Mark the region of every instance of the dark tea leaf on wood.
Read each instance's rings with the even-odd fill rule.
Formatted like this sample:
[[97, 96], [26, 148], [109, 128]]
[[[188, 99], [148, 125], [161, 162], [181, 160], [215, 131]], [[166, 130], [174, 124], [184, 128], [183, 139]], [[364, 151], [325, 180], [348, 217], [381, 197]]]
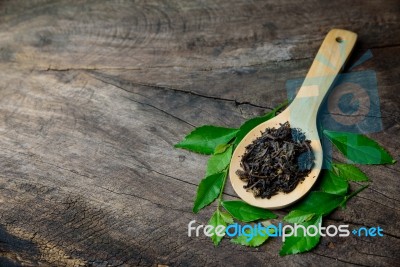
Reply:
[[310, 140], [306, 140], [305, 134], [299, 129], [295, 128], [291, 128], [288, 121], [277, 128], [268, 128], [263, 132], [261, 136], [248, 145], [241, 161], [242, 170], [236, 172], [240, 179], [246, 182], [245, 188], [249, 191], [252, 191], [255, 197], [270, 198], [279, 192], [289, 193], [295, 189], [299, 182], [303, 181], [305, 177], [309, 174], [314, 164], [314, 156], [310, 144]]

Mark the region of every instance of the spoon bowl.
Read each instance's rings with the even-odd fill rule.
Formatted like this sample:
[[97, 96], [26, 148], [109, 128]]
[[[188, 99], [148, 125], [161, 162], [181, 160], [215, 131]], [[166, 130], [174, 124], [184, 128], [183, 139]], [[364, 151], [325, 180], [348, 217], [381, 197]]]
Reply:
[[[316, 119], [319, 107], [328, 91], [345, 62], [349, 56], [357, 38], [356, 34], [349, 31], [338, 29], [333, 29], [326, 36], [318, 52], [306, 77], [295, 98], [289, 106], [277, 116], [257, 126], [246, 135], [237, 146], [232, 156], [229, 173], [231, 183], [235, 191], [241, 199], [251, 205], [263, 208], [274, 209], [279, 209], [291, 205], [300, 199], [309, 191], [316, 181], [321, 171], [323, 159], [323, 152], [317, 129]], [[242, 170], [240, 163], [248, 145], [252, 143], [256, 138], [260, 137], [262, 132], [267, 128], [276, 128], [288, 121], [290, 124], [291, 128], [299, 128], [305, 133], [306, 139], [311, 140], [310, 144], [315, 157], [314, 165], [310, 172], [303, 181], [298, 184], [294, 190], [288, 193], [280, 192], [273, 196], [269, 199], [265, 198], [254, 197], [253, 193], [247, 190], [243, 187], [246, 183], [240, 179], [236, 172], [238, 170]]]

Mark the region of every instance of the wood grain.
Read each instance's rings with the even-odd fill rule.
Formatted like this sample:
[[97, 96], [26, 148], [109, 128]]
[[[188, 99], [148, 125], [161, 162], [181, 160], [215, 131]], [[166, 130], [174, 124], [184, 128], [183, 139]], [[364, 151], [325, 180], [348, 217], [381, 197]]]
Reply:
[[[372, 179], [370, 187], [352, 200], [346, 210], [338, 210], [327, 219], [327, 224], [347, 223], [352, 227], [381, 225], [386, 235], [382, 238], [324, 238], [319, 246], [309, 254], [279, 257], [280, 240], [274, 240], [258, 249], [237, 246], [225, 240], [216, 249], [206, 237], [187, 238], [187, 223], [192, 220], [206, 224], [214, 208], [208, 208], [196, 215], [190, 213], [196, 188], [205, 170], [206, 157], [171, 147], [196, 126], [207, 124], [236, 127], [246, 119], [265, 112], [286, 99], [286, 80], [304, 76], [323, 38], [332, 27], [345, 28], [358, 34], [359, 42], [349, 63], [353, 62], [369, 48], [375, 57], [352, 71], [374, 70], [377, 75], [383, 131], [369, 135], [381, 142], [398, 161], [400, 154], [400, 97], [397, 92], [400, 80], [400, 6], [396, 0], [372, 1], [333, 1], [86, 1], [77, 1], [0, 1], [0, 266], [147, 266], [161, 264], [173, 266], [212, 266], [255, 265], [313, 266], [330, 265], [393, 266], [400, 260], [399, 249], [399, 165], [362, 168]], [[227, 187], [225, 197], [235, 198], [232, 188]]]

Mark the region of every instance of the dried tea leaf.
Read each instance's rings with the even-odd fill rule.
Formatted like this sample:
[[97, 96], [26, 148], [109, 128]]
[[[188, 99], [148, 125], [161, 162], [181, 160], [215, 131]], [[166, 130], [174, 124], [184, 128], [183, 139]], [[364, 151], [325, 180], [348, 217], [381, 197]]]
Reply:
[[277, 128], [267, 128], [259, 137], [246, 147], [246, 150], [241, 160], [241, 166], [243, 170], [237, 170], [237, 174], [242, 181], [246, 182], [245, 189], [252, 191], [255, 197], [270, 198], [279, 192], [289, 193], [295, 189], [298, 184], [309, 174], [314, 164], [314, 157], [310, 143], [300, 129], [291, 128], [288, 121]]
[[276, 116], [277, 111], [278, 111], [287, 105], [287, 101], [284, 102], [271, 111], [262, 116], [256, 117], [246, 121], [240, 128], [238, 133], [237, 133], [235, 141], [235, 145], [238, 145], [243, 138], [254, 128], [258, 125]]

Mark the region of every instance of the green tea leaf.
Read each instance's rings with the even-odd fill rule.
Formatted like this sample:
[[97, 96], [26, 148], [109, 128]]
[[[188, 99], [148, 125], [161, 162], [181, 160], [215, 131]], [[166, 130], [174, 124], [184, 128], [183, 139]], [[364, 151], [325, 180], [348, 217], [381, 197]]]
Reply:
[[[211, 231], [209, 232], [213, 234], [212, 235], [211, 238], [215, 246], [217, 246], [225, 235], [225, 230], [227, 225], [225, 221], [223, 216], [222, 216], [220, 211], [217, 209], [209, 220], [208, 225], [210, 225], [213, 227]], [[222, 233], [219, 236], [217, 233], [216, 232]], [[222, 227], [223, 225], [223, 229], [222, 231]], [[222, 234], [223, 232], [223, 236]]]
[[275, 214], [268, 210], [252, 206], [242, 201], [223, 201], [222, 206], [235, 218], [244, 222], [249, 222], [254, 221], [260, 219], [270, 219], [278, 217]]
[[207, 176], [223, 171], [229, 164], [231, 159], [233, 147], [231, 145], [229, 148], [225, 150], [225, 152], [218, 154], [212, 155], [208, 161], [207, 166], [206, 172], [206, 176]]
[[395, 163], [395, 161], [388, 152], [377, 143], [373, 140], [363, 135], [351, 133], [341, 132], [337, 132], [324, 130], [324, 133], [330, 140], [347, 158], [356, 163], [363, 164], [391, 164]]
[[206, 125], [197, 128], [188, 135], [182, 141], [175, 145], [176, 148], [181, 148], [189, 150], [195, 152], [205, 154], [211, 154], [215, 151], [216, 147], [220, 144], [225, 144], [234, 138], [238, 131], [238, 129], [219, 127]]
[[193, 212], [196, 213], [200, 210], [214, 201], [218, 196], [222, 188], [225, 177], [227, 174], [226, 170], [225, 172], [218, 173], [205, 177], [200, 183], [198, 187], [196, 198], [194, 203]]
[[370, 185], [365, 185], [361, 187], [355, 191], [345, 197], [345, 200], [343, 204], [344, 206], [349, 199], [350, 201], [350, 199], [358, 194], [368, 187]]
[[252, 247], [257, 247], [261, 245], [269, 238], [269, 234], [273, 234], [274, 230], [273, 229], [269, 229], [269, 233], [264, 229], [260, 230], [261, 234], [257, 231], [257, 234], [251, 237], [251, 230], [246, 228], [245, 233], [248, 235], [240, 235], [235, 238], [231, 239], [231, 242], [237, 244]]
[[347, 193], [349, 185], [347, 181], [343, 178], [338, 176], [334, 173], [331, 171], [326, 171], [322, 178], [322, 180], [320, 186], [321, 191], [328, 193], [341, 195], [345, 195]]
[[236, 136], [235, 143], [235, 145], [238, 145], [243, 138], [254, 128], [258, 125], [276, 116], [276, 112], [283, 108], [283, 107], [287, 105], [287, 101], [284, 102], [277, 107], [265, 115], [253, 118], [247, 121], [240, 127], [239, 131]]
[[339, 206], [345, 201], [345, 196], [333, 194], [328, 193], [319, 191], [313, 191], [308, 194], [300, 203], [295, 206], [293, 210], [298, 210], [307, 213], [313, 213], [317, 215], [327, 215]]
[[[314, 248], [319, 242], [320, 238], [319, 232], [320, 231], [316, 230], [318, 232], [315, 236], [311, 236], [303, 233], [305, 232], [301, 229], [298, 229], [297, 236], [292, 235], [286, 238], [280, 252], [279, 253], [281, 256], [300, 253], [308, 251]], [[313, 225], [317, 227], [317, 229], [322, 222], [322, 216], [319, 216], [312, 220], [300, 224], [307, 228], [308, 226]], [[315, 229], [310, 230], [315, 231]]]
[[233, 144], [220, 144], [216, 146], [214, 153], [214, 155], [223, 153], [224, 152]]
[[228, 224], [233, 224], [234, 222], [233, 218], [229, 213], [225, 212], [220, 212], [220, 214], [224, 221]]
[[353, 165], [348, 164], [344, 164], [334, 163], [332, 166], [333, 171], [339, 176], [349, 181], [368, 181], [368, 177], [357, 167]]
[[296, 210], [292, 210], [290, 213], [283, 218], [286, 222], [293, 223], [301, 223], [307, 221], [308, 221], [313, 218], [315, 214], [305, 211]]

